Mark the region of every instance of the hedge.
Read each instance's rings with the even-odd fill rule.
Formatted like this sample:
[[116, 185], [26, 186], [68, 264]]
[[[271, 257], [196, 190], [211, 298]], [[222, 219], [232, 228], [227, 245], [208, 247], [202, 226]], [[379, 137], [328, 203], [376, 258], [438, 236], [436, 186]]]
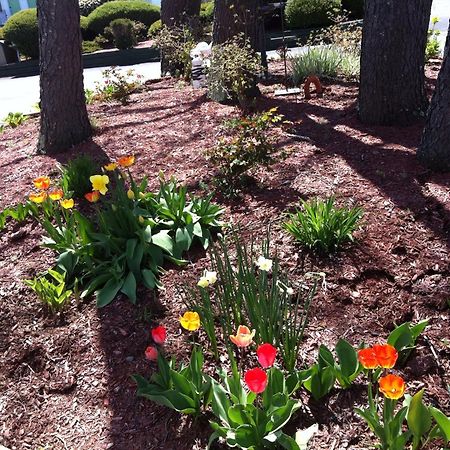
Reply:
[[90, 29], [99, 34], [101, 34], [108, 25], [114, 20], [120, 18], [126, 18], [135, 21], [143, 22], [148, 27], [160, 18], [160, 8], [141, 0], [130, 1], [122, 0], [108, 2], [95, 9], [88, 17], [88, 24]]
[[33, 8], [20, 11], [12, 15], [7, 21], [3, 28], [5, 40], [12, 42], [17, 48], [21, 55], [35, 59], [39, 57], [38, 25], [36, 8]]
[[149, 28], [148, 32], [148, 36], [149, 38], [153, 38], [156, 37], [161, 30], [162, 28], [162, 23], [160, 18], [159, 20], [154, 22]]
[[337, 9], [341, 9], [341, 0], [287, 0], [285, 11], [286, 21], [289, 26], [295, 28], [307, 28], [331, 24], [331, 22], [328, 14]]
[[89, 30], [89, 22], [87, 17], [81, 16], [80, 17], [80, 25], [82, 37], [84, 41], [90, 41], [94, 39], [95, 39], [96, 35], [90, 28]]

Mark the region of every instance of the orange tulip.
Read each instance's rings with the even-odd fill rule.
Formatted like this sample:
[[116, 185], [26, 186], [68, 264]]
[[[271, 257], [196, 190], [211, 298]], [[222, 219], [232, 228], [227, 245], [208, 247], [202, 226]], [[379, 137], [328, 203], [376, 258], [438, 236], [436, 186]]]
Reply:
[[392, 346], [388, 344], [383, 345], [374, 345], [373, 348], [377, 360], [379, 365], [383, 368], [393, 368], [398, 358], [398, 353], [396, 349]]
[[362, 366], [366, 369], [375, 369], [379, 367], [379, 365], [375, 352], [373, 348], [366, 348], [358, 351], [358, 358]]
[[387, 398], [391, 399], [396, 400], [403, 396], [406, 388], [404, 380], [400, 377], [392, 374], [387, 375], [387, 376], [380, 378], [379, 383], [379, 389]]
[[246, 326], [239, 325], [236, 335], [230, 335], [230, 339], [233, 343], [239, 347], [245, 347], [249, 346], [252, 342], [255, 335], [255, 330], [250, 331], [250, 329]]
[[126, 156], [119, 158], [117, 162], [122, 167], [129, 167], [134, 164], [135, 160], [135, 158], [133, 155], [130, 155]]
[[42, 176], [33, 180], [33, 183], [37, 189], [43, 190], [47, 190], [49, 187], [51, 183], [51, 181], [49, 177], [47, 176]]
[[89, 202], [93, 203], [97, 202], [100, 198], [100, 193], [97, 191], [93, 191], [89, 193], [86, 193], [84, 196]]
[[41, 192], [37, 194], [30, 194], [29, 196], [29, 200], [35, 203], [39, 204], [44, 202], [47, 197], [47, 196], [46, 192]]
[[51, 200], [56, 201], [62, 199], [64, 195], [64, 193], [62, 189], [56, 189], [54, 190], [49, 192], [49, 196]]
[[117, 167], [117, 163], [112, 163], [114, 162], [110, 163], [106, 165], [104, 165], [104, 169], [108, 171], [114, 171]]

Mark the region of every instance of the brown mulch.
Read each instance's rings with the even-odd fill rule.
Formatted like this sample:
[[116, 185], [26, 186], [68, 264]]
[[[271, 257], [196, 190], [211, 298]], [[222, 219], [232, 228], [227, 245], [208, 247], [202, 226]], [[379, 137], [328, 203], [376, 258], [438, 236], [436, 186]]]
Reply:
[[[274, 165], [270, 171], [260, 169], [239, 199], [230, 201], [218, 195], [216, 200], [226, 206], [226, 219], [242, 226], [245, 234], [263, 235], [269, 222], [282, 264], [294, 280], [299, 280], [306, 271], [326, 272], [326, 289], [321, 290], [313, 304], [302, 355], [306, 363], [315, 360], [319, 343], [332, 345], [342, 336], [356, 346], [362, 341], [370, 343], [384, 340], [395, 324], [429, 318], [431, 323], [403, 371], [411, 393], [425, 386], [427, 400], [450, 415], [449, 385], [450, 381], [450, 280], [450, 175], [430, 173], [414, 159], [423, 124], [402, 128], [364, 126], [358, 121], [356, 108], [357, 84], [329, 81], [323, 98], [273, 97], [274, 85], [266, 84], [256, 107], [261, 110], [276, 106], [293, 124], [294, 132], [277, 131], [278, 145], [288, 152], [287, 158]], [[185, 269], [168, 268], [162, 279], [166, 289], [157, 294], [142, 290], [137, 308], [121, 298], [99, 311], [92, 302], [72, 305], [60, 320], [47, 317], [34, 295], [21, 281], [53, 265], [55, 255], [39, 246], [43, 231], [32, 222], [20, 226], [11, 222], [0, 236], [0, 444], [12, 449], [205, 449], [210, 431], [206, 420], [195, 421], [136, 397], [131, 375], [137, 373], [148, 376], [156, 369], [143, 358], [151, 324], [163, 323], [170, 330], [166, 353], [186, 357], [189, 350], [187, 338], [180, 330], [177, 319], [183, 308], [180, 286], [194, 281], [207, 264], [206, 254], [197, 250], [188, 256], [190, 262]], [[93, 140], [55, 157], [34, 155], [38, 124], [34, 119], [17, 129], [4, 132], [0, 146], [0, 208], [16, 203], [29, 193], [32, 179], [41, 174], [57, 174], [56, 163], [63, 163], [83, 151], [101, 162], [132, 152], [138, 159], [132, 170], [135, 176], [149, 175], [150, 187], [156, 187], [160, 169], [199, 193], [212, 184], [214, 171], [203, 157], [203, 151], [214, 144], [222, 120], [239, 114], [235, 107], [208, 102], [204, 92], [170, 79], [149, 85], [126, 106], [100, 104], [88, 108], [100, 128]], [[302, 251], [280, 228], [284, 212], [297, 206], [299, 198], [324, 197], [334, 194], [339, 204], [359, 204], [365, 209], [364, 224], [354, 245], [332, 257], [320, 258]], [[337, 390], [321, 402], [309, 401], [292, 426], [292, 432], [318, 422], [321, 428], [310, 447], [316, 449], [367, 449], [374, 443], [364, 423], [353, 413], [353, 406], [364, 404], [363, 386], [356, 384], [348, 391]], [[430, 88], [437, 75], [438, 66], [428, 68]]]

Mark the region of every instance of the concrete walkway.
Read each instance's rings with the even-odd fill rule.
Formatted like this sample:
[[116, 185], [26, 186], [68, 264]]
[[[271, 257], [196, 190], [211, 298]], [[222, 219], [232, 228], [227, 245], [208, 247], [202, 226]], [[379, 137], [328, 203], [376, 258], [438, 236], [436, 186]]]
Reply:
[[[0, 78], [0, 122], [10, 112], [19, 112], [26, 113], [35, 112], [34, 105], [39, 102], [39, 76], [16, 78]], [[154, 62], [122, 67], [126, 70], [134, 69], [136, 73], [143, 75], [145, 79], [156, 79], [160, 77], [160, 62]], [[106, 67], [99, 68], [84, 69], [84, 84], [86, 89], [94, 89], [96, 81], [99, 81], [103, 78], [101, 73]]]

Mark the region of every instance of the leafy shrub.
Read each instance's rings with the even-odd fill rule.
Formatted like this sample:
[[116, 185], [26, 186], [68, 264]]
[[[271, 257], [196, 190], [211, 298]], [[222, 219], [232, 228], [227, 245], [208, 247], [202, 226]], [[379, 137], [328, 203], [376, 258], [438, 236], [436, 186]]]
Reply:
[[214, 1], [209, 1], [201, 4], [200, 17], [201, 20], [203, 24], [207, 24], [212, 23], [213, 19], [214, 11]]
[[226, 120], [222, 129], [228, 134], [220, 138], [216, 146], [210, 149], [205, 152], [206, 156], [219, 170], [219, 182], [225, 187], [224, 192], [233, 195], [241, 182], [244, 174], [260, 165], [267, 166], [274, 162], [273, 156], [276, 151], [273, 141], [268, 132], [269, 128], [273, 125], [280, 122], [283, 116], [276, 114], [276, 107], [264, 113], [238, 119]]
[[119, 101], [124, 105], [128, 103], [130, 95], [140, 87], [142, 83], [141, 81], [142, 77], [141, 75], [135, 75], [134, 69], [130, 69], [125, 72], [116, 67], [112, 67], [101, 72], [104, 78], [102, 82], [95, 82], [95, 91], [92, 100], [97, 101], [107, 101], [105, 102]]
[[93, 11], [97, 8], [104, 3], [108, 1], [109, 0], [79, 0], [80, 12], [81, 16], [87, 16]]
[[90, 176], [94, 175], [98, 170], [98, 166], [89, 155], [80, 155], [70, 161], [64, 166], [60, 166], [61, 176], [61, 184], [62, 188], [65, 193], [73, 193], [74, 197], [81, 198], [87, 193], [91, 191], [91, 183], [89, 180]]
[[72, 293], [72, 290], [66, 290], [65, 273], [62, 274], [54, 270], [50, 269], [43, 275], [30, 280], [24, 280], [24, 283], [30, 287], [37, 294], [39, 298], [49, 309], [53, 313], [57, 312], [64, 308]]
[[284, 228], [298, 241], [307, 247], [322, 252], [329, 253], [335, 251], [346, 242], [353, 241], [353, 232], [357, 229], [359, 222], [363, 215], [362, 209], [357, 207], [351, 208], [338, 208], [334, 206], [335, 200], [333, 196], [324, 201], [314, 199], [308, 202], [302, 201], [303, 210], [290, 215], [290, 220], [284, 223]]
[[364, 0], [342, 0], [342, 6], [343, 8], [351, 13], [352, 17], [357, 18], [363, 18], [364, 14]]
[[92, 53], [103, 49], [103, 47], [95, 40], [91, 41], [83, 41], [82, 44], [82, 53], [88, 54], [86, 53]]
[[82, 39], [87, 41], [91, 41], [96, 37], [96, 33], [95, 33], [91, 30], [90, 30], [88, 25], [89, 23], [88, 19], [84, 16], [80, 16], [80, 25], [82, 37]]
[[23, 124], [28, 118], [27, 116], [20, 112], [15, 112], [17, 113], [10, 112], [3, 120], [3, 121], [7, 127], [8, 126], [12, 128], [16, 128]]
[[438, 38], [440, 34], [440, 30], [436, 30], [435, 27], [439, 20], [437, 17], [432, 17], [432, 28], [428, 30], [427, 38], [427, 42], [425, 54], [425, 60], [428, 61], [433, 58], [437, 58], [440, 54], [440, 44]]
[[119, 49], [125, 49], [132, 48], [137, 42], [133, 27], [133, 21], [126, 19], [116, 19], [111, 22], [109, 26], [111, 30], [113, 36], [114, 42], [115, 47]]
[[341, 0], [287, 0], [285, 11], [286, 21], [288, 26], [296, 28], [306, 28], [331, 24], [330, 14], [341, 9]]
[[[256, 331], [254, 339], [257, 344], [270, 343], [280, 349], [286, 367], [290, 372], [295, 368], [303, 333], [307, 323], [309, 307], [316, 291], [316, 284], [302, 292], [295, 292], [287, 278], [283, 275], [277, 259], [269, 259], [269, 240], [264, 240], [259, 250], [253, 242], [245, 245], [235, 233], [230, 244], [226, 240], [210, 248], [211, 269], [216, 279], [213, 283], [199, 281], [197, 291], [191, 290], [187, 293], [186, 303], [188, 308], [198, 313], [216, 359], [219, 360], [217, 342], [218, 336], [222, 336], [230, 356], [233, 351], [228, 337], [234, 333], [243, 322]], [[220, 333], [216, 332], [215, 325], [219, 325]], [[232, 250], [236, 252], [235, 259], [232, 255]]]
[[160, 19], [156, 21], [149, 27], [148, 33], [148, 37], [150, 38], [152, 38], [156, 37], [161, 30], [162, 28], [162, 23]]
[[38, 28], [37, 15], [36, 8], [32, 8], [17, 12], [10, 17], [3, 28], [5, 39], [13, 43], [22, 55], [34, 59], [39, 58]]
[[165, 61], [172, 76], [183, 76], [186, 80], [190, 79], [191, 71], [191, 63], [192, 61], [190, 55], [191, 51], [195, 46], [195, 41], [191, 29], [186, 26], [179, 27], [177, 26], [170, 26], [172, 27], [163, 26], [157, 35], [155, 44], [159, 47], [164, 55]]
[[262, 68], [260, 64], [260, 59], [248, 43], [242, 43], [242, 38], [238, 37], [234, 39], [219, 45], [214, 46], [211, 59], [211, 64], [208, 71], [208, 94], [213, 100], [218, 101], [230, 100], [239, 102], [241, 106], [245, 107], [248, 99], [255, 96], [255, 80], [262, 72]]
[[89, 22], [89, 28], [99, 34], [103, 33], [104, 29], [115, 19], [124, 18], [144, 23], [147, 27], [160, 18], [160, 12], [159, 7], [139, 0], [133, 1], [132, 0], [128, 1], [120, 0], [122, 1], [111, 1], [102, 5], [89, 14], [88, 18]]
[[139, 21], [132, 21], [132, 25], [134, 34], [138, 42], [144, 41], [147, 39], [148, 27], [148, 26], [143, 23]]
[[0, 40], [4, 40], [5, 39], [4, 34], [4, 27], [0, 27]]

